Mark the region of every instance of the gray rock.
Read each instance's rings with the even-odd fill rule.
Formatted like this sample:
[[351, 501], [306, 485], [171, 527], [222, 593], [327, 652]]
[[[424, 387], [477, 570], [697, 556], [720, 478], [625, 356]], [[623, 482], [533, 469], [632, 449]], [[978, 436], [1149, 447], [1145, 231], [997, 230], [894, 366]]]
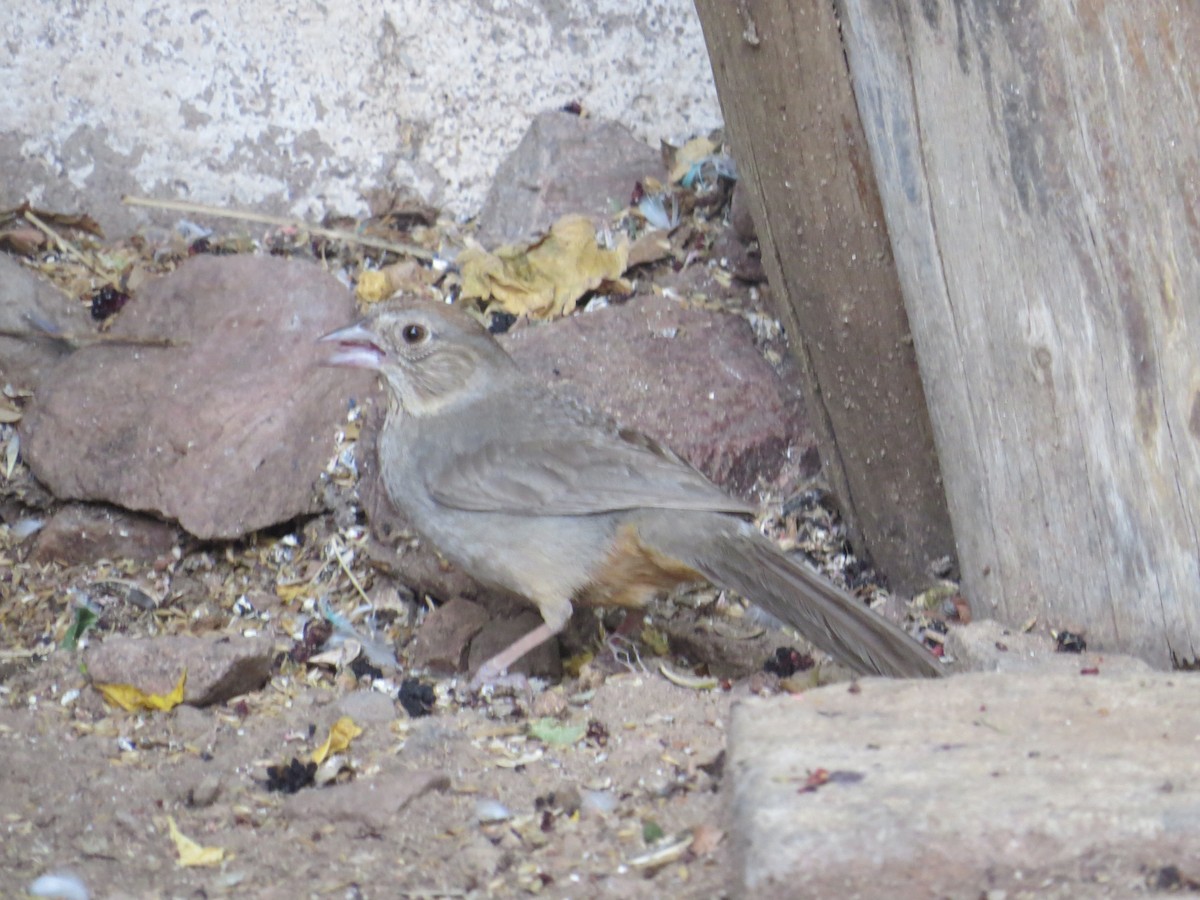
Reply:
[[1081, 654], [1055, 652], [1055, 640], [1050, 634], [1037, 631], [1026, 632], [1005, 626], [993, 620], [977, 620], [967, 625], [950, 628], [944, 650], [959, 670], [1017, 672], [1033, 670], [1075, 675], [1086, 669], [1095, 669], [1106, 675], [1149, 672], [1152, 668], [1144, 660], [1128, 655], [1099, 652], [1093, 648]]
[[634, 138], [623, 125], [552, 110], [536, 117], [518, 146], [499, 167], [479, 216], [477, 236], [486, 248], [524, 240], [545, 229], [564, 214], [580, 213], [602, 221], [628, 204], [636, 183], [651, 175], [662, 179], [665, 175], [659, 152]]
[[221, 777], [217, 772], [208, 772], [201, 776], [184, 779], [176, 785], [177, 795], [187, 806], [194, 808], [204, 808], [212, 806], [220, 795], [223, 787]]
[[265, 635], [252, 638], [217, 636], [200, 637], [176, 636], [141, 639], [113, 636], [88, 648], [84, 657], [88, 674], [93, 683], [132, 685], [147, 693], [168, 694], [174, 689], [182, 673], [187, 673], [183, 702], [193, 706], [203, 707], [258, 690], [268, 681], [271, 672], [273, 640]]
[[37, 563], [56, 562], [66, 565], [88, 564], [101, 559], [129, 559], [150, 564], [168, 556], [179, 543], [180, 534], [177, 528], [161, 521], [110, 507], [73, 503], [65, 506], [55, 513], [38, 534], [30, 552], [30, 560]]
[[838, 897], [892, 897], [953, 897], [1006, 896], [1125, 897], [1145, 889], [1146, 871], [1169, 863], [1196, 872], [1200, 809], [1193, 787], [1200, 783], [1200, 755], [1195, 751], [1200, 722], [1193, 675], [1153, 673], [1090, 676], [1037, 671], [1018, 674], [974, 673], [928, 683], [865, 679], [852, 689], [841, 683], [793, 697], [746, 700], [733, 708], [726, 779], [733, 861], [732, 895], [787, 898]]
[[171, 347], [89, 346], [63, 359], [41, 386], [20, 427], [25, 457], [36, 476], [61, 498], [105, 501], [175, 520], [198, 538], [232, 538], [317, 509], [315, 483], [332, 455], [335, 429], [343, 422], [347, 400], [368, 390], [369, 374], [317, 365], [324, 351], [313, 344], [318, 336], [353, 319], [356, 310], [349, 291], [314, 265], [269, 257], [197, 257], [150, 285], [124, 309], [110, 334], [172, 340]]

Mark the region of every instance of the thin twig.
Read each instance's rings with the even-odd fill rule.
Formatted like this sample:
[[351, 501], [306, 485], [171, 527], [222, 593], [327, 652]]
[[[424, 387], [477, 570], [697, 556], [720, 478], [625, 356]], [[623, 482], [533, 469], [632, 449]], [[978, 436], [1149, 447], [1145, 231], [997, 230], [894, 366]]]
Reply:
[[294, 227], [332, 240], [355, 244], [426, 260], [434, 259], [434, 253], [419, 246], [388, 241], [338, 229], [331, 229], [313, 225], [304, 220], [222, 208], [180, 201], [124, 196], [122, 202], [129, 205], [162, 209], [192, 215], [206, 215], [222, 218], [235, 219], [280, 227]]
[[29, 329], [18, 329], [0, 328], [0, 337], [22, 340], [45, 340], [59, 344], [71, 351], [90, 346], [103, 345], [116, 346], [174, 347], [187, 346], [189, 342], [166, 338], [142, 337], [117, 335], [106, 333], [92, 333], [77, 335], [42, 327], [34, 321]]
[[351, 582], [353, 586], [364, 601], [368, 604], [372, 602], [365, 592], [359, 581], [352, 571], [349, 567], [343, 556], [340, 547], [335, 543], [330, 546], [338, 563]]
[[46, 234], [54, 241], [60, 251], [75, 259], [95, 274], [104, 277], [108, 277], [101, 270], [70, 242], [61, 236], [51, 227], [30, 210], [26, 209], [23, 213], [24, 218]]

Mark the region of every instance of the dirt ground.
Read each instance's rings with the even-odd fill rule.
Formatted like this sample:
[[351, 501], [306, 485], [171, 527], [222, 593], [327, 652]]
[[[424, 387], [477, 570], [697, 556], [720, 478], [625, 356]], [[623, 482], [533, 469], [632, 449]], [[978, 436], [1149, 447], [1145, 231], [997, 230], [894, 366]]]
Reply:
[[[396, 698], [407, 671], [354, 669], [344, 657], [319, 658], [303, 649], [309, 629], [325, 622], [321, 602], [403, 655], [427, 608], [401, 576], [380, 565], [358, 513], [347, 507], [228, 544], [190, 544], [158, 563], [105, 562], [68, 568], [30, 563], [20, 527], [26, 505], [45, 515], [55, 507], [19, 463], [3, 483], [0, 545], [0, 896], [17, 896], [47, 873], [72, 878], [43, 888], [45, 896], [108, 898], [297, 897], [724, 897], [729, 865], [722, 801], [724, 731], [731, 703], [751, 692], [781, 690], [778, 677], [762, 674], [763, 662], [790, 639], [739, 613], [739, 605], [708, 590], [658, 605], [616, 650], [599, 640], [594, 614], [565, 653], [570, 674], [559, 686], [534, 682], [480, 698], [450, 679], [422, 678], [431, 714], [413, 718]], [[270, 681], [261, 689], [210, 707], [177, 706], [165, 712], [127, 712], [105, 703], [84, 672], [85, 647], [121, 635], [151, 640], [166, 635], [231, 636], [269, 634], [275, 651]], [[799, 549], [864, 587], [831, 513], [816, 503], [782, 517], [779, 496], [769, 530], [788, 549]], [[305, 765], [336, 723], [347, 717], [360, 732], [303, 786]], [[83, 605], [98, 616], [76, 650], [62, 647]], [[725, 278], [723, 306], [739, 308], [752, 292]], [[188, 839], [217, 858], [184, 866]], [[816, 677], [802, 671], [787, 688], [810, 686]], [[806, 486], [792, 484], [785, 490], [799, 498]], [[689, 291], [717, 292], [707, 281]], [[683, 289], [666, 264], [672, 290]]]
[[[0, 868], [4, 896], [14, 896], [44, 873], [73, 872], [95, 897], [457, 897], [538, 894], [557, 897], [722, 897], [727, 867], [720, 797], [725, 721], [735, 698], [778, 681], [751, 674], [785, 637], [701, 607], [664, 603], [649, 615], [652, 631], [670, 644], [672, 672], [707, 664], [718, 677], [715, 691], [676, 685], [663, 675], [645, 645], [644, 671], [632, 671], [603, 652], [562, 685], [527, 684], [480, 699], [452, 680], [436, 682], [433, 714], [412, 719], [395, 700], [395, 682], [382, 678], [373, 691], [348, 670], [294, 663], [286, 655], [304, 615], [277, 607], [271, 616], [219, 615], [169, 601], [152, 611], [116, 599], [107, 604], [88, 639], [169, 632], [227, 634], [263, 629], [276, 636], [277, 670], [265, 689], [214, 707], [131, 713], [107, 705], [89, 684], [79, 652], [53, 648], [45, 657], [31, 653], [71, 618], [71, 588], [83, 589], [105, 575], [92, 567], [27, 574], [25, 610], [7, 604], [8, 631], [0, 666], [0, 781], [4, 796]], [[363, 730], [330, 768], [333, 782], [288, 793], [269, 789], [268, 767], [305, 759], [343, 715]], [[272, 542], [265, 538], [203, 561], [211, 579], [245, 586], [244, 563]], [[182, 866], [168, 820], [199, 845], [223, 849], [224, 859], [210, 866]], [[367, 591], [387, 590], [388, 577], [366, 569], [359, 573]], [[58, 580], [52, 594], [39, 589], [47, 577]], [[332, 524], [319, 519], [307, 526], [311, 532]]]

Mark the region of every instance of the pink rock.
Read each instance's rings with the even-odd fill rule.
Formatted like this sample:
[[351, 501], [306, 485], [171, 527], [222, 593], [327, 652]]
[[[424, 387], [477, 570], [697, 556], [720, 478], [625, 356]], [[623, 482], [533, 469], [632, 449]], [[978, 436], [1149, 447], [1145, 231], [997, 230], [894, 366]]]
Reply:
[[466, 670], [467, 656], [472, 640], [488, 623], [488, 612], [480, 605], [467, 599], [455, 598], [430, 612], [425, 618], [408, 649], [411, 665], [418, 668], [428, 668], [438, 674], [455, 674]]
[[667, 445], [728, 490], [745, 495], [759, 477], [773, 479], [790, 458], [798, 458], [815, 443], [798, 394], [788, 388], [756, 349], [749, 325], [741, 318], [726, 314], [686, 308], [664, 297], [638, 297], [626, 304], [515, 330], [502, 341], [523, 369], [595, 408]]
[[248, 638], [217, 635], [204, 637], [176, 636], [141, 639], [113, 636], [89, 647], [85, 657], [88, 674], [94, 684], [129, 684], [147, 693], [168, 694], [174, 689], [182, 673], [187, 673], [183, 702], [193, 706], [211, 705], [260, 689], [271, 675], [273, 640], [266, 636]]
[[637, 140], [623, 125], [552, 110], [536, 117], [514, 152], [501, 164], [478, 219], [477, 237], [488, 248], [527, 239], [547, 228], [562, 215], [576, 213], [590, 216], [599, 221], [607, 220], [613, 212], [627, 206], [636, 184], [648, 176], [664, 177], [659, 151]]
[[[474, 672], [485, 662], [542, 624], [543, 620], [536, 610], [528, 608], [508, 617], [494, 619], [472, 640], [468, 660], [467, 671]], [[540, 677], [556, 680], [562, 676], [562, 666], [558, 640], [552, 639], [540, 645], [515, 662], [509, 669], [510, 673]]]
[[341, 284], [313, 264], [268, 257], [199, 257], [147, 286], [119, 315], [113, 335], [170, 339], [172, 347], [107, 345], [82, 348], [60, 362], [43, 382], [21, 425], [23, 453], [34, 474], [60, 498], [105, 501], [175, 520], [198, 538], [232, 538], [318, 509], [314, 485], [334, 452], [334, 430], [343, 422], [349, 397], [363, 395], [371, 380], [368, 373], [318, 366], [325, 351], [314, 344], [317, 337], [355, 318], [353, 298]]
[[161, 521], [110, 507], [81, 504], [68, 504], [58, 511], [38, 534], [30, 554], [30, 560], [37, 563], [56, 562], [66, 565], [88, 564], [100, 559], [128, 559], [149, 563], [168, 556], [179, 541], [180, 534], [175, 527]]

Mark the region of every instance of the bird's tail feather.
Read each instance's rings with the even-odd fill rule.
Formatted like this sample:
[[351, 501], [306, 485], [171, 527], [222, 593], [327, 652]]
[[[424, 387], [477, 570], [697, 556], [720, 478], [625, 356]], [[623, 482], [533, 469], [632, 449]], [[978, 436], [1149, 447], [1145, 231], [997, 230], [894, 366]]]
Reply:
[[748, 525], [723, 517], [723, 529], [698, 529], [707, 535], [707, 540], [698, 542], [681, 539], [669, 529], [655, 528], [653, 543], [698, 571], [716, 584], [736, 592], [797, 630], [807, 640], [859, 674], [875, 674], [896, 677], [936, 677], [943, 674], [938, 661], [908, 634], [817, 574], [788, 558]]

